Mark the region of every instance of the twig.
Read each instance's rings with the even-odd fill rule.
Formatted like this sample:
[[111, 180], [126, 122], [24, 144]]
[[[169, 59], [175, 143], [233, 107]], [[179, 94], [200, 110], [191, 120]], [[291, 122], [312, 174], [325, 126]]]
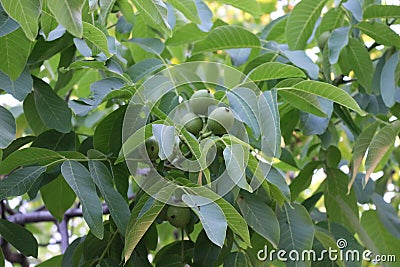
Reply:
[[58, 230], [61, 236], [61, 251], [63, 255], [69, 245], [69, 241], [68, 226], [68, 220], [65, 216], [58, 226]]
[[11, 251], [9, 244], [3, 239], [1, 239], [1, 248], [3, 253], [6, 260], [12, 263], [17, 263], [21, 264], [22, 267], [29, 267], [29, 263], [26, 257], [23, 255], [19, 253], [15, 253]]
[[[55, 217], [47, 210], [44, 210], [40, 211], [36, 211], [30, 212], [23, 214], [21, 213], [17, 213], [8, 217], [7, 220], [14, 223], [24, 225], [22, 224], [41, 222], [55, 222], [57, 221]], [[77, 208], [73, 208], [68, 210], [65, 214], [65, 218], [80, 217], [83, 215], [82, 210], [83, 209]], [[103, 204], [102, 209], [103, 207], [103, 214], [108, 214], [109, 210], [106, 204]]]

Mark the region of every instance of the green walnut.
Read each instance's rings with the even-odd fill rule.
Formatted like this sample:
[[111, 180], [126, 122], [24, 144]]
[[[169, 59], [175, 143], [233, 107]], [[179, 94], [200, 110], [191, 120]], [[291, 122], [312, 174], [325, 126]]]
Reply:
[[207, 128], [212, 131], [212, 133], [217, 135], [222, 134], [224, 134], [231, 129], [234, 123], [234, 116], [232, 112], [229, 108], [225, 107], [218, 107], [210, 113], [209, 118], [208, 116]]
[[191, 97], [189, 101], [190, 106], [192, 111], [196, 114], [201, 115], [207, 115], [208, 113], [208, 107], [212, 105], [215, 105], [215, 100], [214, 96], [209, 90], [203, 89], [195, 92]]
[[197, 134], [202, 130], [203, 126], [203, 122], [201, 118], [195, 114], [193, 113], [189, 113], [182, 117], [182, 122], [185, 128], [190, 132], [195, 135], [199, 135]]
[[158, 158], [159, 148], [158, 142], [154, 136], [151, 137], [145, 141], [145, 145], [148, 156], [151, 160], [154, 160]]
[[325, 31], [327, 32], [324, 32], [319, 36], [318, 41], [318, 46], [321, 51], [322, 51], [325, 46], [325, 45], [327, 42], [331, 34], [329, 31]]
[[189, 208], [187, 207], [170, 206], [167, 210], [167, 219], [171, 225], [172, 225], [178, 228], [184, 228], [189, 222], [191, 218], [191, 213]]

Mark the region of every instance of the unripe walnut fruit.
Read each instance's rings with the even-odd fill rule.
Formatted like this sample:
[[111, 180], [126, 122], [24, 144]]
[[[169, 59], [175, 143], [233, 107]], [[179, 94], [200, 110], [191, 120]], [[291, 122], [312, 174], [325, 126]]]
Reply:
[[191, 97], [189, 101], [190, 106], [193, 113], [201, 115], [207, 115], [208, 113], [208, 107], [212, 105], [215, 105], [215, 100], [214, 96], [209, 90], [203, 89], [195, 92]]
[[145, 141], [145, 145], [148, 156], [151, 160], [154, 160], [158, 158], [159, 148], [158, 142], [154, 136], [153, 136]]
[[187, 207], [170, 206], [167, 210], [167, 219], [171, 225], [172, 225], [178, 228], [184, 228], [189, 222], [191, 218], [191, 213], [189, 208]]
[[201, 118], [195, 114], [193, 113], [189, 113], [182, 117], [182, 123], [186, 129], [190, 132], [195, 135], [199, 134], [203, 127], [203, 122]]
[[212, 131], [212, 133], [217, 134], [223, 134], [230, 130], [232, 127], [234, 123], [234, 116], [232, 112], [229, 108], [225, 107], [218, 107], [209, 114], [207, 125], [208, 129]]

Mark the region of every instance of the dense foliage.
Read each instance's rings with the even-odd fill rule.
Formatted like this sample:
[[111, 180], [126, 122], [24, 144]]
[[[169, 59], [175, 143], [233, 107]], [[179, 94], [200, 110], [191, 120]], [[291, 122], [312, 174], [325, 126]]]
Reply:
[[[400, 130], [400, 97], [399, 30], [400, 6], [386, 4], [379, 0], [301, 0], [295, 5], [273, 0], [98, 0], [0, 0], [0, 97], [10, 94], [22, 104], [0, 106], [0, 232], [1, 238], [0, 267], [6, 262], [27, 266], [31, 263], [43, 266], [271, 266], [369, 266], [367, 259], [319, 257], [322, 251], [335, 249], [343, 254], [370, 251], [369, 259], [384, 255], [387, 262], [378, 264], [397, 267], [400, 260], [399, 177], [400, 151], [398, 134]], [[289, 257], [308, 250], [316, 251], [317, 260], [297, 260]], [[268, 251], [287, 251], [286, 255], [264, 255]]]

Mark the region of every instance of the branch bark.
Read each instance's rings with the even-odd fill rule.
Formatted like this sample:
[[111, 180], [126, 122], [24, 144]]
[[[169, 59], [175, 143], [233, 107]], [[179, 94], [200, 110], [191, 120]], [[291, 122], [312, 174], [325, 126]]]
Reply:
[[[35, 211], [27, 213], [17, 213], [6, 218], [10, 221], [14, 223], [24, 225], [22, 224], [41, 222], [57, 222], [57, 219], [47, 210], [42, 210], [38, 211]], [[74, 217], [81, 217], [83, 213], [81, 208], [72, 208], [68, 210], [67, 210], [65, 214], [65, 217], [67, 220]], [[102, 209], [103, 207], [103, 214], [108, 214], [109, 210], [106, 204], [103, 204]]]

